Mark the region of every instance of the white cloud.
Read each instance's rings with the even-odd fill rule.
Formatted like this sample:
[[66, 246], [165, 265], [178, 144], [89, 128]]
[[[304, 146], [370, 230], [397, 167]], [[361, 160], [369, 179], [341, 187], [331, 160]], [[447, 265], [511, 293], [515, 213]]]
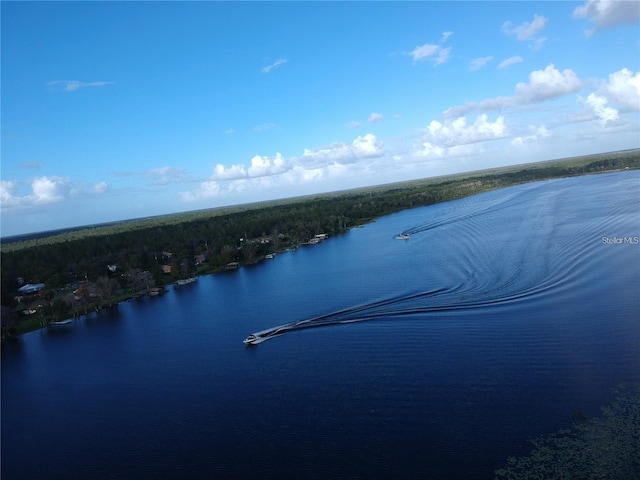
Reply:
[[218, 196], [221, 192], [220, 186], [217, 182], [212, 180], [213, 181], [208, 181], [202, 182], [197, 190], [184, 192], [181, 193], [181, 197], [183, 201], [190, 202], [194, 202]]
[[12, 181], [1, 181], [0, 196], [2, 202], [2, 209], [13, 207], [26, 207], [42, 205], [59, 202], [65, 199], [71, 192], [71, 186], [68, 178], [53, 176], [49, 177], [44, 176], [35, 178], [30, 181], [31, 194], [23, 195], [17, 194], [18, 182]]
[[376, 112], [372, 112], [374, 113], [371, 113], [368, 119], [368, 122], [371, 123], [378, 123], [382, 121], [384, 117], [383, 116], [382, 114]]
[[20, 200], [15, 194], [16, 182], [12, 181], [0, 180], [0, 204], [4, 210], [8, 206], [14, 206], [18, 204]]
[[487, 114], [478, 115], [473, 124], [468, 124], [466, 117], [462, 116], [452, 120], [448, 120], [443, 123], [435, 120], [431, 121], [429, 125], [425, 130], [422, 140], [423, 153], [441, 155], [445, 149], [503, 138], [508, 135], [508, 130], [504, 122], [504, 118], [500, 116], [493, 122], [489, 121]]
[[345, 125], [351, 128], [358, 128], [361, 126], [360, 122], [356, 121], [350, 121]]
[[106, 182], [102, 181], [95, 184], [94, 183], [93, 189], [92, 189], [94, 193], [99, 194], [105, 193], [109, 188], [109, 186]]
[[410, 53], [414, 61], [415, 62], [432, 56], [436, 54], [441, 50], [441, 46], [436, 44], [423, 44], [425, 45], [418, 46], [412, 51]]
[[533, 126], [529, 126], [529, 135], [520, 136], [516, 137], [511, 141], [511, 145], [516, 146], [521, 146], [537, 142], [541, 139], [549, 137], [553, 134], [544, 126], [537, 127]]
[[335, 142], [325, 147], [314, 149], [305, 149], [301, 156], [286, 158], [279, 153], [272, 157], [256, 155], [251, 159], [249, 168], [242, 165], [233, 165], [229, 167], [219, 164], [215, 166], [213, 175], [196, 189], [188, 192], [183, 192], [181, 196], [183, 200], [191, 202], [224, 195], [245, 192], [254, 193], [258, 190], [290, 187], [345, 175], [351, 169], [366, 168], [361, 161], [384, 157], [384, 144], [372, 133], [356, 137], [351, 143]]
[[263, 73], [268, 73], [273, 69], [278, 67], [288, 62], [289, 61], [283, 58], [280, 58], [273, 63], [262, 68], [261, 71]]
[[384, 145], [374, 134], [367, 134], [363, 136], [359, 136], [350, 144], [339, 142], [335, 142], [326, 147], [315, 149], [305, 149], [302, 157], [298, 157], [297, 161], [301, 165], [326, 166], [334, 163], [343, 164], [347, 164], [354, 163], [363, 159], [382, 156], [384, 153]]
[[247, 172], [249, 177], [257, 177], [275, 175], [284, 172], [289, 168], [286, 161], [280, 153], [277, 153], [275, 157], [271, 157], [256, 155], [251, 159], [251, 164]]
[[33, 192], [31, 196], [34, 204], [44, 204], [58, 202], [64, 199], [65, 192], [68, 192], [69, 186], [69, 179], [60, 177], [48, 177], [44, 176], [36, 178], [32, 181], [31, 186]]
[[521, 82], [516, 85], [514, 95], [510, 97], [498, 97], [491, 99], [486, 99], [479, 102], [469, 102], [461, 106], [454, 106], [443, 113], [449, 118], [462, 116], [473, 110], [499, 110], [504, 108], [541, 102], [557, 98], [580, 90], [582, 83], [571, 69], [566, 69], [561, 72], [555, 68], [553, 64], [549, 64], [544, 70], [537, 70], [530, 73], [528, 83]]
[[473, 71], [479, 70], [480, 69], [493, 59], [493, 57], [491, 56], [486, 56], [484, 57], [480, 57], [476, 58], [471, 61], [469, 69]]
[[580, 111], [572, 113], [569, 118], [574, 123], [597, 120], [600, 127], [621, 126], [627, 124], [630, 119], [621, 117], [621, 113], [630, 112], [640, 112], [640, 73], [635, 73], [626, 68], [624, 68], [609, 75], [607, 80], [601, 80], [597, 89], [589, 94], [586, 98], [579, 98], [584, 108]]
[[523, 58], [520, 56], [513, 56], [506, 59], [499, 64], [497, 68], [501, 68], [499, 69], [505, 68], [512, 65], [523, 62]]
[[233, 165], [229, 167], [226, 167], [222, 164], [217, 164], [214, 168], [214, 173], [212, 178], [215, 180], [230, 180], [239, 178], [243, 178], [247, 176], [247, 171], [243, 165]]
[[613, 123], [618, 120], [618, 111], [615, 109], [607, 106], [607, 99], [594, 93], [590, 93], [584, 103], [592, 110], [594, 114], [600, 121], [603, 126], [605, 126], [610, 123]]
[[443, 48], [441, 44], [447, 40], [452, 34], [452, 32], [443, 32], [440, 44], [433, 44], [427, 43], [420, 46], [416, 46], [412, 51], [408, 53], [413, 59], [414, 66], [419, 61], [421, 61], [429, 59], [433, 61], [435, 65], [439, 65], [445, 63], [449, 60], [452, 48], [452, 47]]
[[579, 7], [575, 8], [573, 14], [575, 18], [585, 18], [595, 26], [586, 32], [590, 35], [599, 30], [616, 27], [621, 25], [638, 23], [640, 20], [640, 5], [637, 1], [615, 0], [588, 0], [585, 4]]
[[606, 95], [615, 103], [627, 111], [640, 111], [640, 72], [635, 73], [626, 68], [613, 73], [608, 76], [608, 82], [601, 88], [602, 92]]
[[553, 99], [579, 90], [582, 85], [576, 74], [571, 69], [566, 69], [561, 72], [555, 68], [553, 64], [549, 64], [544, 70], [537, 70], [532, 72], [529, 76], [529, 83], [517, 83], [515, 90], [515, 97], [519, 103], [531, 103]]
[[90, 88], [99, 87], [112, 84], [115, 82], [104, 81], [84, 82], [76, 80], [58, 80], [49, 82], [46, 85], [55, 89], [59, 89], [63, 91], [70, 92], [78, 90], [82, 88]]
[[435, 60], [435, 64], [438, 65], [445, 63], [449, 60], [452, 48], [453, 47], [447, 47], [449, 48], [442, 49], [439, 51], [438, 56]]
[[504, 22], [502, 29], [503, 32], [509, 35], [515, 35], [518, 41], [525, 41], [531, 39], [547, 25], [548, 21], [546, 17], [536, 14], [535, 14], [532, 22], [526, 22], [514, 27], [511, 21]]
[[223, 132], [228, 135], [232, 135], [236, 133], [235, 129], [231, 128], [229, 129], [227, 129]]

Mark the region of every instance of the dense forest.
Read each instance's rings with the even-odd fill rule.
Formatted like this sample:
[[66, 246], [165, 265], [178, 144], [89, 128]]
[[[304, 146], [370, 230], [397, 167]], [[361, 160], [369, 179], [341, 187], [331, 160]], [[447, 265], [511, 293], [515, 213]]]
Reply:
[[[615, 170], [640, 168], [640, 149], [503, 168], [320, 195], [220, 209], [206, 210], [87, 228], [1, 245], [2, 330], [3, 338], [47, 325], [52, 321], [83, 315], [137, 295], [161, 292], [164, 285], [183, 279], [254, 263], [279, 251], [315, 242], [324, 235], [333, 236], [387, 214], [409, 208], [433, 204], [519, 183]], [[21, 295], [17, 289], [26, 284], [44, 284], [39, 291]]]

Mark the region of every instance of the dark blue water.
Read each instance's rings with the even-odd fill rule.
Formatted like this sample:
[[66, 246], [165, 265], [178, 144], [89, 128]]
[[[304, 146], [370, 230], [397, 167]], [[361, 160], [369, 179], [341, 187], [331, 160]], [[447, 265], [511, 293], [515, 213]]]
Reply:
[[[569, 426], [575, 411], [596, 416], [616, 384], [640, 379], [640, 246], [632, 240], [640, 235], [640, 172], [632, 171], [527, 184], [392, 215], [338, 237], [232, 272], [204, 277], [188, 287], [171, 287], [163, 297], [132, 300], [111, 311], [80, 320], [70, 327], [28, 334], [2, 348], [2, 479], [71, 478], [490, 478], [509, 456], [527, 453], [530, 439]], [[289, 322], [317, 318], [324, 322], [355, 322], [289, 331], [250, 349], [241, 344], [247, 334]], [[402, 231], [413, 233], [410, 240], [393, 239]], [[605, 243], [602, 237], [627, 239], [626, 243]]]

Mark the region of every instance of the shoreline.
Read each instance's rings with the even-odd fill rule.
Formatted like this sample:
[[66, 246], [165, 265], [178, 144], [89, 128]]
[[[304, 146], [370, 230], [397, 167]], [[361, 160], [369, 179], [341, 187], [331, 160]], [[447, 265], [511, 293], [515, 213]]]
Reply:
[[[463, 180], [475, 180], [474, 182], [458, 185], [453, 198], [436, 199], [425, 204], [406, 205], [395, 208], [387, 208], [379, 214], [355, 219], [352, 224], [343, 226], [330, 236], [335, 236], [345, 234], [353, 228], [360, 228], [381, 217], [400, 211], [449, 201], [468, 197], [489, 191], [496, 190], [518, 185], [553, 179], [568, 178], [594, 174], [611, 173], [640, 169], [640, 151], [636, 151], [634, 160], [636, 164], [631, 167], [613, 168], [599, 171], [559, 175], [551, 175], [541, 178], [519, 181], [508, 177], [500, 179], [501, 175], [496, 179], [490, 175]], [[44, 328], [54, 321], [76, 320], [112, 307], [129, 300], [143, 297], [150, 294], [149, 288], [139, 291], [123, 293], [114, 298], [85, 304], [82, 309], [84, 313], [77, 312], [73, 317], [39, 313], [37, 321], [26, 318], [19, 320], [10, 328], [2, 328], [2, 341], [8, 340], [30, 332]], [[285, 252], [298, 249], [303, 246], [312, 246], [324, 242], [329, 236], [323, 233], [316, 233], [310, 240], [302, 241], [294, 237], [284, 242], [281, 246], [270, 249], [265, 253], [246, 259], [235, 258], [233, 269], [229, 269], [229, 262], [225, 265], [216, 264], [197, 269], [193, 272], [192, 277], [196, 279], [202, 276], [224, 272], [231, 272], [237, 268], [254, 265]], [[161, 296], [165, 288], [171, 285], [183, 287], [177, 283], [182, 279], [174, 279], [159, 283], [153, 287], [160, 289], [154, 296]], [[52, 298], [61, 298], [60, 293], [65, 292], [69, 293], [69, 288], [56, 291], [57, 297]], [[430, 188], [438, 188], [440, 184], [436, 184]]]

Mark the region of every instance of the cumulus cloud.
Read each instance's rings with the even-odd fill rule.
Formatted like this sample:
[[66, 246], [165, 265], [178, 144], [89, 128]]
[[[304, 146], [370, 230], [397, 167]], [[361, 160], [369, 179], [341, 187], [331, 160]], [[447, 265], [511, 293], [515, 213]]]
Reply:
[[251, 160], [251, 164], [247, 172], [249, 177], [257, 177], [275, 175], [283, 172], [288, 169], [287, 162], [279, 152], [273, 157], [255, 155]]
[[608, 75], [607, 80], [601, 80], [597, 89], [589, 94], [586, 98], [580, 98], [584, 110], [573, 113], [570, 118], [572, 122], [581, 122], [597, 120], [601, 127], [618, 126], [627, 123], [621, 114], [632, 112], [640, 112], [640, 73], [635, 73], [625, 68]]
[[498, 66], [498, 68], [502, 69], [515, 64], [523, 62], [523, 58], [520, 56], [513, 56], [508, 58], [501, 62]]
[[239, 178], [243, 178], [247, 176], [247, 171], [243, 165], [233, 165], [229, 167], [226, 167], [222, 164], [217, 164], [214, 168], [214, 173], [212, 178], [215, 180], [231, 180]]
[[356, 121], [350, 121], [345, 125], [351, 128], [358, 128], [361, 126], [360, 122]]
[[530, 73], [528, 83], [521, 82], [516, 85], [514, 95], [510, 97], [498, 97], [491, 99], [486, 99], [479, 102], [469, 102], [461, 106], [453, 107], [444, 112], [445, 117], [449, 118], [462, 116], [473, 110], [499, 110], [504, 108], [541, 102], [557, 98], [580, 90], [582, 83], [574, 72], [568, 68], [560, 72], [553, 64], [549, 64], [544, 70], [537, 70]]
[[462, 116], [455, 119], [443, 122], [433, 120], [426, 129], [424, 133], [422, 145], [426, 151], [436, 151], [454, 147], [503, 138], [508, 135], [508, 131], [502, 116], [497, 117], [495, 121], [491, 122], [486, 114], [478, 115], [473, 124], [468, 124], [466, 117]]
[[268, 73], [275, 68], [276, 68], [288, 62], [287, 61], [287, 60], [283, 58], [280, 58], [273, 63], [262, 68], [261, 71], [263, 73]]
[[86, 82], [75, 80], [56, 80], [56, 81], [47, 82], [46, 86], [51, 87], [54, 89], [69, 92], [75, 91], [84, 88], [94, 88], [112, 84], [115, 82], [103, 81]]
[[372, 112], [374, 113], [371, 113], [368, 119], [368, 122], [371, 123], [378, 123], [382, 121], [384, 117], [383, 116], [382, 114], [376, 112]]
[[255, 155], [247, 166], [237, 164], [227, 167], [221, 164], [215, 165], [213, 175], [196, 189], [182, 194], [182, 200], [193, 202], [225, 194], [251, 191], [298, 185], [344, 175], [351, 166], [359, 164], [362, 160], [383, 157], [385, 153], [383, 143], [373, 133], [356, 137], [351, 143], [335, 142], [325, 147], [304, 150], [301, 156], [287, 158], [278, 153], [274, 156]]
[[575, 8], [573, 14], [575, 18], [585, 18], [595, 26], [591, 29], [586, 31], [587, 35], [591, 35], [597, 31], [608, 28], [613, 28], [621, 25], [638, 23], [640, 20], [640, 5], [637, 1], [615, 0], [589, 0], [583, 5]]
[[367, 134], [363, 136], [359, 136], [350, 144], [339, 142], [335, 142], [326, 147], [315, 149], [305, 149], [303, 155], [296, 160], [301, 165], [307, 166], [311, 165], [315, 167], [320, 166], [326, 166], [334, 163], [341, 164], [347, 164], [354, 163], [363, 159], [382, 156], [384, 152], [384, 147], [382, 141], [372, 134]]
[[14, 181], [1, 181], [0, 196], [2, 200], [2, 208], [15, 207], [25, 207], [42, 205], [59, 202], [65, 199], [71, 191], [71, 185], [69, 179], [65, 177], [49, 176], [35, 177], [28, 183], [32, 193], [22, 195], [18, 193], [18, 182]]
[[549, 64], [544, 70], [533, 71], [529, 76], [529, 83], [517, 83], [515, 91], [515, 98], [522, 103], [531, 103], [548, 100], [560, 97], [570, 93], [578, 91], [582, 85], [576, 74], [571, 69], [566, 69], [561, 72], [555, 68], [553, 64]]
[[600, 121], [601, 125], [605, 126], [608, 124], [616, 122], [619, 116], [618, 111], [614, 108], [607, 106], [607, 99], [594, 93], [591, 93], [584, 102], [591, 109], [593, 113]]
[[486, 56], [484, 57], [480, 57], [476, 58], [471, 61], [469, 69], [473, 71], [479, 70], [480, 69], [493, 59], [493, 57], [491, 56]]
[[635, 73], [626, 68], [620, 70], [609, 75], [608, 80], [601, 88], [601, 93], [605, 95], [624, 110], [636, 112], [640, 111], [640, 72]]

